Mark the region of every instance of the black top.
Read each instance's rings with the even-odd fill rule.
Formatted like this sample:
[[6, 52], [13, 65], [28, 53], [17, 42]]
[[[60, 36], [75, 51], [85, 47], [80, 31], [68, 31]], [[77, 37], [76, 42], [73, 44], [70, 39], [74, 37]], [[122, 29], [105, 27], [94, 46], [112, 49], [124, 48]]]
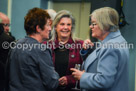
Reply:
[[66, 73], [68, 66], [69, 54], [69, 50], [67, 49], [61, 49], [57, 48], [56, 50], [55, 48], [55, 69], [58, 73], [60, 77], [67, 75], [66, 74]]
[[5, 78], [4, 80], [5, 76], [5, 68], [7, 60], [9, 49], [10, 51], [10, 47], [9, 44], [14, 40], [4, 32], [4, 29], [2, 24], [0, 24], [0, 91], [3, 91], [4, 87]]

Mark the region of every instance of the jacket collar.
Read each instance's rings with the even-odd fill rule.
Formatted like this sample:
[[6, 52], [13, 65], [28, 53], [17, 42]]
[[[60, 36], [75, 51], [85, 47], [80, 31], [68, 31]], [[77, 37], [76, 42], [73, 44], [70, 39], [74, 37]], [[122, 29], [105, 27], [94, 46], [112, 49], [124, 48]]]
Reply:
[[112, 39], [121, 35], [120, 30], [118, 30], [114, 32], [110, 32], [106, 38], [102, 41], [100, 42], [104, 43], [110, 40], [111, 39]]
[[31, 40], [31, 42], [36, 42], [41, 43], [39, 42], [35, 39], [31, 37], [27, 36], [25, 36], [25, 38]]
[[[58, 39], [56, 38], [54, 42], [55, 42], [55, 48], [53, 48], [53, 50], [60, 47], [61, 45]], [[66, 44], [63, 45], [68, 45], [68, 44], [70, 45], [75, 42], [74, 41], [71, 36]], [[68, 48], [71, 50], [73, 48]]]
[[[97, 57], [98, 53], [97, 55], [97, 51], [99, 51], [101, 47], [99, 47], [95, 49], [92, 54], [89, 55], [86, 60], [88, 60], [90, 61], [86, 61], [85, 65], [86, 63], [86, 65], [84, 69], [87, 70], [88, 66], [92, 63], [94, 62]], [[101, 43], [105, 43], [111, 39], [117, 37], [121, 35], [120, 31], [119, 30], [115, 32], [110, 32], [108, 36], [102, 41], [101, 42]], [[92, 57], [93, 55], [93, 59]], [[91, 60], [89, 60], [90, 58]]]

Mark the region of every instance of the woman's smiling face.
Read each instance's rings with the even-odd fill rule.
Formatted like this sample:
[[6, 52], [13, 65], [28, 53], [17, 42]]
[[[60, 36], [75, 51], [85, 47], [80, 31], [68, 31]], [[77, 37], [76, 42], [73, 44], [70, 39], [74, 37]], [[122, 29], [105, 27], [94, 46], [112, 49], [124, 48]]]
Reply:
[[71, 19], [67, 17], [62, 17], [64, 18], [61, 18], [59, 22], [56, 26], [55, 29], [57, 33], [59, 39], [64, 38], [69, 38], [71, 34], [72, 24], [72, 20]]

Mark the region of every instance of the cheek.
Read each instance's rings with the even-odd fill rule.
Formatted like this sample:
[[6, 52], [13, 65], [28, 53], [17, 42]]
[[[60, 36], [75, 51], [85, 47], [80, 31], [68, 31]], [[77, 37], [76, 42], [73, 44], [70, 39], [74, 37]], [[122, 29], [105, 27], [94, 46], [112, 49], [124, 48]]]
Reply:
[[97, 30], [93, 30], [92, 35], [94, 37], [99, 36], [99, 31]]
[[63, 27], [59, 27], [59, 30], [63, 30]]
[[47, 28], [44, 32], [44, 33], [48, 34], [49, 32], [49, 30]]
[[56, 29], [56, 31], [58, 34], [60, 30], [58, 29]]
[[63, 27], [59, 26], [58, 26], [54, 29], [57, 31], [59, 31], [63, 29]]
[[100, 34], [101, 32], [100, 28], [96, 28], [95, 31], [96, 34]]
[[70, 27], [67, 28], [71, 31], [72, 29], [71, 25]]

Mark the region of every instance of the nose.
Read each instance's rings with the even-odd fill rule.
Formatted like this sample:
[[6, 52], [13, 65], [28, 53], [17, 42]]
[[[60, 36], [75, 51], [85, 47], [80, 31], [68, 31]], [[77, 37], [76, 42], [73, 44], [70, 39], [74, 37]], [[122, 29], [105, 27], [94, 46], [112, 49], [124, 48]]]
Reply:
[[4, 27], [5, 32], [9, 32], [9, 27], [7, 26]]
[[93, 28], [92, 23], [89, 27], [92, 29]]
[[50, 32], [51, 30], [51, 26], [50, 25], [48, 29], [49, 29]]
[[64, 29], [67, 29], [69, 27], [66, 25], [65, 24]]

